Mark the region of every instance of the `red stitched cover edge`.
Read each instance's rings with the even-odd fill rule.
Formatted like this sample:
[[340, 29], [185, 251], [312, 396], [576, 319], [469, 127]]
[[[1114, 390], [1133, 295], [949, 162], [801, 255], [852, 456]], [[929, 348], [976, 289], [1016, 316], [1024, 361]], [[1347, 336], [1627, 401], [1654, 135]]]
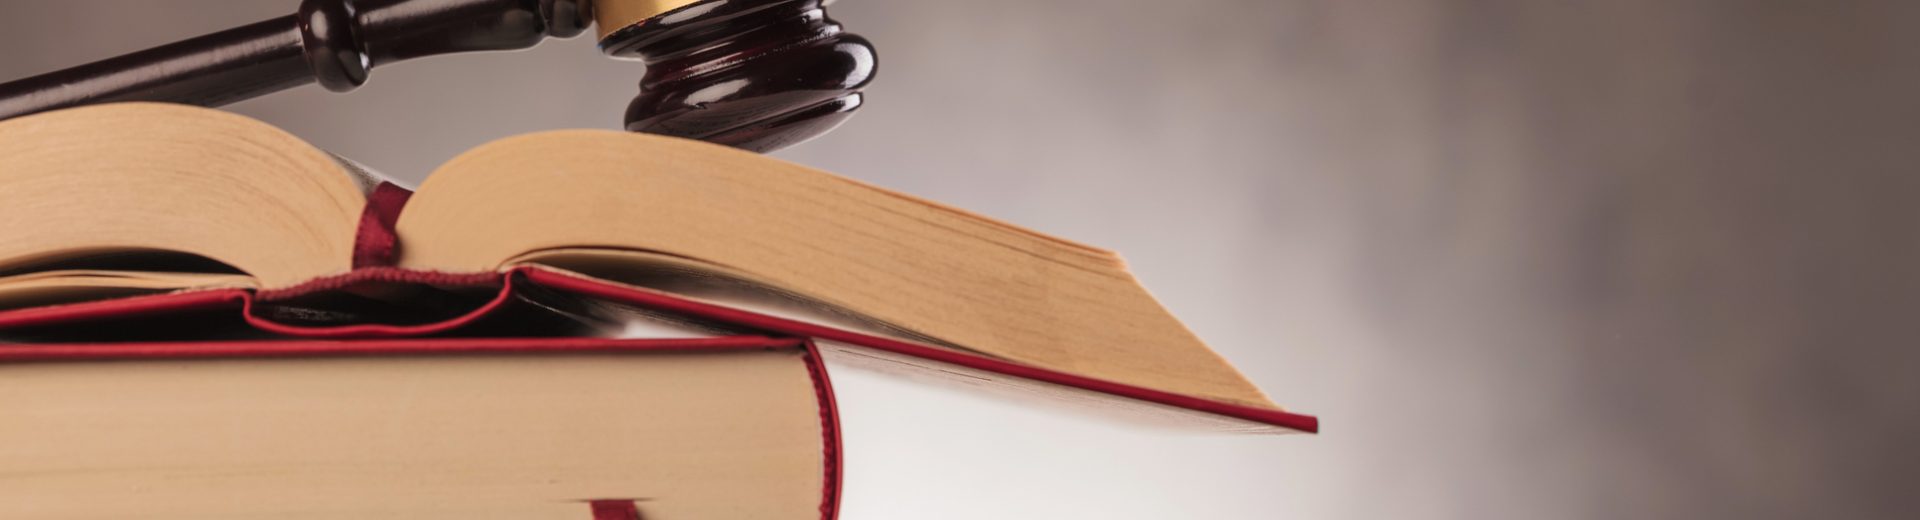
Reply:
[[[1319, 419], [1304, 414], [1232, 404], [1065, 373], [975, 355], [924, 346], [698, 302], [656, 292], [638, 291], [585, 278], [532, 267], [517, 267], [506, 273], [447, 273], [376, 268], [318, 279], [289, 288], [262, 292], [257, 298], [267, 300], [292, 297], [372, 281], [402, 281], [443, 285], [512, 284], [515, 273], [536, 284], [600, 298], [725, 321], [774, 332], [826, 339], [995, 373], [1056, 384], [1311, 433], [1319, 433]], [[29, 325], [65, 323], [108, 317], [235, 305], [250, 309], [254, 296], [246, 290], [232, 289], [138, 297], [0, 312], [0, 329]], [[502, 301], [499, 297], [489, 306], [446, 322], [414, 326], [356, 325], [337, 327], [304, 327], [284, 325], [249, 317], [249, 321], [275, 332], [296, 336], [329, 338], [421, 334], [443, 331], [477, 319]]]

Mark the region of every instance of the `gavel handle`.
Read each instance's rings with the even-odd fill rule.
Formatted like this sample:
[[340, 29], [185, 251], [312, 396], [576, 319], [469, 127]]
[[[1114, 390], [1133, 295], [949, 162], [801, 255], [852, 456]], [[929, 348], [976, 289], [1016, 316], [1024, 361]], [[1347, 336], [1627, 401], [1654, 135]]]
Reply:
[[125, 101], [164, 101], [207, 106], [217, 106], [313, 82], [315, 78], [304, 58], [301, 33], [295, 16], [286, 16], [21, 80], [0, 84], [0, 119], [86, 104]]
[[0, 119], [86, 104], [126, 101], [158, 101], [218, 106], [317, 81], [330, 90], [344, 92], [362, 84], [373, 66], [410, 58], [465, 51], [521, 49], [533, 46], [549, 35], [565, 37], [577, 34], [590, 23], [576, 1], [468, 0], [304, 0], [298, 13], [38, 76], [0, 84]]

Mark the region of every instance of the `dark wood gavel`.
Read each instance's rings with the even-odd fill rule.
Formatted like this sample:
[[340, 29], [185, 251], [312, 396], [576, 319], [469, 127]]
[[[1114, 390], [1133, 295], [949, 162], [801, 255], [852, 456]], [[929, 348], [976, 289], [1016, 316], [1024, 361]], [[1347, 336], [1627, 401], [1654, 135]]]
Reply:
[[549, 37], [571, 38], [597, 23], [600, 49], [610, 56], [641, 59], [646, 65], [639, 92], [624, 113], [627, 130], [692, 138], [762, 152], [785, 147], [831, 131], [861, 106], [861, 90], [871, 81], [876, 64], [872, 45], [825, 16], [822, 0], [303, 0], [294, 14], [0, 85], [0, 119], [79, 105], [123, 101], [158, 101], [217, 106], [314, 82], [334, 92], [347, 92], [366, 82], [372, 68], [408, 59], [458, 52], [525, 49]]

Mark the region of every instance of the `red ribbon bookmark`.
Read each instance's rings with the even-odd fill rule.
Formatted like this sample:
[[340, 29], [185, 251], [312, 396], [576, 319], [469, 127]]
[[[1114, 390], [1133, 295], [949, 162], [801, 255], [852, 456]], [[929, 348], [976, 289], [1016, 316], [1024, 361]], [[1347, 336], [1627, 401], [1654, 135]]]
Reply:
[[594, 520], [643, 520], [635, 501], [631, 500], [604, 499], [589, 501], [592, 511]]
[[369, 195], [357, 230], [351, 266], [356, 269], [393, 266], [397, 260], [400, 245], [394, 229], [401, 211], [412, 194], [409, 190], [393, 184], [383, 182]]

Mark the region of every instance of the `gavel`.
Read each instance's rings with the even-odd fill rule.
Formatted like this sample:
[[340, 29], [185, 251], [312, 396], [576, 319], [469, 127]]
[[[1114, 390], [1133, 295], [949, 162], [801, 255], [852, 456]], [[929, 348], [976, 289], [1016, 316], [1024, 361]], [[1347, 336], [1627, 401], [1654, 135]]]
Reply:
[[450, 53], [530, 48], [548, 37], [569, 38], [597, 25], [600, 49], [610, 56], [643, 61], [639, 92], [624, 112], [627, 130], [703, 140], [758, 152], [779, 149], [823, 134], [843, 123], [859, 106], [877, 65], [872, 45], [826, 16], [822, 0], [303, 0], [293, 14], [38, 76], [0, 84], [0, 119], [86, 104], [125, 101], [158, 101], [217, 106], [311, 83], [342, 93], [364, 84], [375, 67], [409, 59]]

